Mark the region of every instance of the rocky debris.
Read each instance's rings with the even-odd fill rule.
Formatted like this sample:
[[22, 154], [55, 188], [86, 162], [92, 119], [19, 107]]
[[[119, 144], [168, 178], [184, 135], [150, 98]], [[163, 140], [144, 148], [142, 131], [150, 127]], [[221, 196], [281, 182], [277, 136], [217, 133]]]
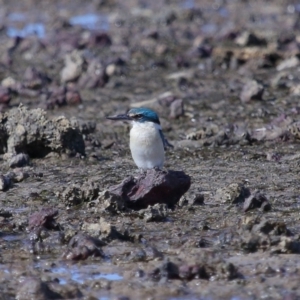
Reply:
[[79, 92], [74, 86], [69, 85], [67, 86], [50, 86], [47, 93], [45, 103], [45, 108], [48, 109], [54, 109], [55, 107], [59, 107], [67, 105], [77, 105], [81, 103], [82, 101], [81, 96]]
[[63, 253], [62, 257], [68, 260], [84, 260], [91, 256], [94, 257], [104, 257], [104, 253], [102, 251], [100, 247], [103, 246], [103, 242], [97, 239], [83, 233], [79, 233], [73, 237], [70, 241], [68, 245], [68, 249]]
[[299, 64], [299, 58], [297, 56], [293, 56], [293, 57], [288, 58], [284, 60], [278, 64], [276, 69], [278, 70], [276, 71], [282, 71], [286, 69], [291, 69], [289, 68], [297, 67]]
[[177, 99], [173, 101], [170, 106], [170, 118], [172, 118], [174, 119], [184, 115], [184, 109], [183, 100], [181, 99]]
[[243, 47], [248, 46], [265, 46], [267, 45], [267, 41], [263, 38], [259, 37], [255, 34], [251, 32], [247, 31], [245, 31], [238, 35], [235, 40], [236, 44]]
[[79, 86], [83, 88], [87, 88], [91, 89], [100, 87], [104, 87], [108, 82], [109, 80], [109, 76], [111, 76], [113, 72], [114, 71], [110, 70], [109, 75], [106, 69], [102, 62], [97, 59], [92, 60], [88, 62], [88, 67], [85, 73], [83, 73], [79, 80]]
[[50, 82], [51, 81], [49, 77], [47, 75], [40, 72], [34, 67], [29, 66], [29, 67], [26, 68], [23, 78], [24, 79], [22, 83], [25, 88], [34, 89], [39, 89], [44, 85]]
[[193, 261], [189, 262], [180, 261], [180, 263], [175, 263], [167, 259], [158, 267], [153, 270], [148, 276], [157, 281], [162, 280], [169, 280], [176, 279], [187, 280], [200, 279], [209, 280], [212, 278], [216, 278], [228, 280], [231, 280], [242, 277], [235, 266], [231, 263], [227, 263], [221, 259], [210, 258], [205, 255], [201, 256], [193, 259]]
[[75, 184], [67, 186], [63, 191], [57, 192], [57, 196], [62, 200], [67, 207], [70, 207], [82, 204], [84, 202], [89, 202], [94, 200], [97, 198], [100, 191], [100, 185], [96, 182], [92, 180], [88, 180], [81, 184]]
[[44, 283], [40, 278], [30, 277], [25, 277], [21, 282], [17, 292], [16, 299], [20, 300], [35, 299], [43, 300], [52, 299], [62, 299], [62, 296], [49, 288], [49, 283], [48, 285], [45, 281]]
[[152, 206], [148, 206], [148, 208], [140, 210], [139, 213], [139, 214], [143, 216], [143, 219], [147, 222], [155, 222], [164, 221], [166, 218], [168, 214], [168, 208], [166, 204], [160, 204], [158, 203]]
[[36, 212], [32, 214], [29, 218], [28, 225], [28, 230], [31, 231], [36, 228], [43, 227], [47, 229], [52, 229], [57, 230], [58, 226], [55, 220], [58, 214], [58, 210], [53, 208], [43, 208], [38, 212]]
[[253, 209], [257, 208], [261, 208], [261, 210], [265, 212], [271, 210], [271, 206], [266, 196], [261, 193], [262, 192], [256, 191], [252, 194], [247, 198], [246, 198], [244, 203], [243, 210], [246, 212]]
[[110, 192], [122, 198], [128, 208], [137, 209], [147, 208], [148, 205], [154, 205], [158, 203], [165, 203], [167, 206], [172, 207], [177, 203], [182, 195], [189, 189], [191, 182], [190, 177], [181, 171], [163, 171], [152, 169], [150, 169], [136, 179], [131, 176], [127, 178], [121, 183], [115, 186], [111, 186], [109, 189]]
[[218, 126], [217, 125], [212, 123], [209, 123], [205, 126], [204, 126], [196, 131], [194, 131], [186, 135], [186, 138], [190, 140], [198, 140], [211, 137], [218, 134], [220, 130]]
[[298, 122], [295, 122], [288, 126], [288, 130], [291, 135], [296, 139], [300, 139], [300, 121], [296, 121]]
[[250, 80], [252, 81], [248, 81], [244, 86], [240, 95], [240, 97], [241, 101], [245, 103], [250, 101], [251, 100], [262, 100], [263, 92], [264, 94], [264, 89], [263, 85], [259, 83], [255, 80]]
[[0, 87], [0, 104], [4, 105], [8, 105], [10, 103], [12, 95], [12, 91], [9, 87], [1, 86]]
[[0, 175], [0, 191], [6, 191], [11, 185], [12, 184], [11, 177], [6, 175]]
[[65, 58], [65, 65], [61, 72], [61, 82], [64, 83], [77, 80], [83, 72], [84, 68], [85, 61], [82, 54], [77, 50], [73, 50], [71, 53], [66, 55]]
[[20, 153], [15, 155], [10, 159], [9, 164], [10, 168], [18, 168], [23, 167], [29, 164], [30, 160], [29, 156], [27, 154], [23, 153]]
[[82, 230], [100, 239], [103, 243], [104, 246], [104, 244], [116, 239], [123, 240], [131, 240], [131, 239], [127, 230], [123, 231], [125, 232], [123, 233], [117, 230], [115, 226], [112, 225], [108, 222], [102, 218], [100, 218], [100, 222], [98, 223], [92, 223], [84, 222], [82, 226]]
[[93, 202], [90, 204], [93, 206], [99, 207], [101, 211], [104, 211], [112, 213], [119, 213], [125, 209], [126, 205], [125, 201], [122, 196], [115, 194], [115, 193], [108, 190], [105, 190], [99, 193], [99, 197]]
[[287, 228], [285, 223], [277, 220], [272, 220], [264, 218], [261, 219], [256, 217], [245, 217], [245, 218], [239, 230], [240, 240], [238, 241], [239, 245], [244, 251], [249, 252], [255, 252], [261, 250], [265, 251], [267, 250], [272, 252], [270, 253], [300, 253], [300, 240], [298, 235], [293, 235], [291, 231]]
[[216, 194], [215, 192], [214, 200], [218, 202], [224, 203], [228, 202], [234, 204], [240, 203], [245, 201], [246, 198], [250, 196], [250, 190], [239, 183], [233, 183], [226, 186], [227, 187], [217, 189]]
[[0, 129], [0, 153], [6, 153], [8, 158], [17, 154], [22, 153], [28, 154], [31, 157], [43, 157], [52, 151], [60, 153], [64, 152], [73, 155], [77, 153], [84, 155], [85, 153], [85, 147], [82, 135], [78, 128], [74, 128], [69, 120], [62, 116], [50, 120], [46, 118], [46, 112], [41, 109], [34, 109], [30, 110], [21, 105], [20, 106], [0, 115], [1, 124]]

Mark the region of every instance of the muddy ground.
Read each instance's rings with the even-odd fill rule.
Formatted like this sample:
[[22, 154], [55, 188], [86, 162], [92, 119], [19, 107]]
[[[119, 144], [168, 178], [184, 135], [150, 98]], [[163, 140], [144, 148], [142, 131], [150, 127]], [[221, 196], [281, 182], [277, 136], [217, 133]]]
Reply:
[[[300, 5], [295, 1], [252, 1], [144, 0], [46, 1], [2, 1], [0, 7], [0, 103], [1, 107], [0, 138], [1, 166], [0, 191], [0, 270], [1, 299], [240, 299], [299, 299], [300, 261], [299, 191], [300, 85]], [[175, 147], [167, 151], [165, 169], [185, 172], [191, 179], [191, 187], [175, 206], [160, 204], [140, 210], [131, 209], [108, 191], [130, 175], [141, 176], [132, 160], [128, 145], [129, 124], [107, 120], [106, 116], [124, 112], [133, 106], [147, 106], [158, 111], [165, 135]]]

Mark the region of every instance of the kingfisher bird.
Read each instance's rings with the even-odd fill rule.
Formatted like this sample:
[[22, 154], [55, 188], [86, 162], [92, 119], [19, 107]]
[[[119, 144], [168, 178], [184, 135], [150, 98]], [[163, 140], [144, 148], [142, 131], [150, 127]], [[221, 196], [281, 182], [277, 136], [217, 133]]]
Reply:
[[173, 147], [164, 137], [158, 116], [156, 112], [148, 108], [132, 108], [125, 114], [107, 117], [107, 119], [114, 120], [126, 120], [131, 121], [132, 125], [130, 132], [130, 148], [133, 159], [138, 168], [142, 170], [153, 169], [162, 169], [165, 159], [165, 151], [166, 147]]

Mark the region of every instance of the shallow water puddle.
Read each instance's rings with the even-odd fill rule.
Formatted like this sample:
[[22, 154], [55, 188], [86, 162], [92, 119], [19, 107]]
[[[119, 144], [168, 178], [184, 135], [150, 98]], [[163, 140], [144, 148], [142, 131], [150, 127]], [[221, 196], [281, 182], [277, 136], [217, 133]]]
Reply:
[[[30, 22], [29, 23], [28, 18], [27, 14], [15, 12], [17, 13], [12, 13], [8, 15], [9, 25], [7, 28], [6, 33], [9, 37], [14, 37], [18, 36], [23, 38], [25, 37], [34, 35], [40, 38], [44, 38], [45, 36], [45, 25], [41, 22]], [[24, 26], [20, 26], [20, 22], [22, 25]]]
[[85, 14], [81, 15], [78, 15], [71, 18], [70, 19], [70, 23], [73, 25], [79, 25], [85, 28], [92, 30], [103, 30], [107, 31], [109, 28], [109, 24], [107, 16], [103, 15], [95, 14]]
[[89, 280], [106, 279], [110, 281], [118, 281], [123, 279], [123, 276], [122, 276], [117, 273], [103, 273], [99, 271], [99, 267], [94, 265], [78, 266], [67, 266], [66, 265], [62, 266], [54, 267], [49, 270], [53, 273], [59, 275], [57, 276], [56, 276], [61, 284], [67, 284], [68, 279], [69, 279], [78, 283], [82, 284], [86, 281]]

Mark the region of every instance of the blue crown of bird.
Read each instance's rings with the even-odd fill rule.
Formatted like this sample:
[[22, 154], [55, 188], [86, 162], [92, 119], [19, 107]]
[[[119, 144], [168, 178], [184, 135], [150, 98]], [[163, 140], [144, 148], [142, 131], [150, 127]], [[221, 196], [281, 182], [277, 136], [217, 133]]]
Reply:
[[165, 158], [164, 150], [168, 147], [173, 147], [164, 137], [158, 116], [156, 112], [148, 108], [131, 108], [126, 114], [122, 114], [107, 117], [107, 119], [114, 120], [123, 120], [132, 122], [132, 127], [130, 133], [130, 149], [134, 161], [139, 168], [145, 170], [155, 168], [161, 169], [163, 166]]

